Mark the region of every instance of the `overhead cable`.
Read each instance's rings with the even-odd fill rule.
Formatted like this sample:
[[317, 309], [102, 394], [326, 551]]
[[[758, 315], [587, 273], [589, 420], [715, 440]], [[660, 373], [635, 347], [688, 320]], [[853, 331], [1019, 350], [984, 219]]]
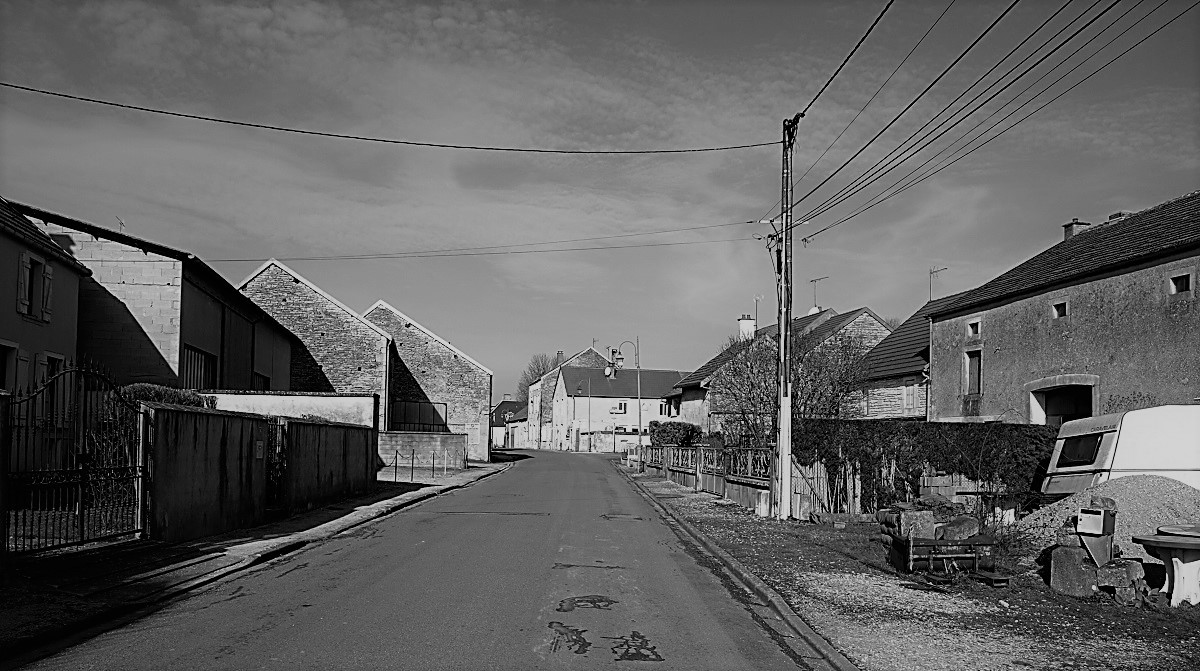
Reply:
[[834, 80], [850, 60], [872, 32], [892, 5], [895, 0], [889, 0], [875, 19], [845, 58], [813, 98], [804, 108], [800, 113], [800, 117], [804, 117], [824, 92]]
[[378, 143], [433, 148], [495, 152], [576, 155], [634, 155], [698, 153], [736, 150], [779, 145], [780, 141], [701, 147], [627, 150], [595, 150], [539, 148], [457, 144], [354, 135], [270, 125], [153, 108], [75, 95], [0, 81], [2, 87], [99, 105], [148, 113], [235, 126], [304, 135]]

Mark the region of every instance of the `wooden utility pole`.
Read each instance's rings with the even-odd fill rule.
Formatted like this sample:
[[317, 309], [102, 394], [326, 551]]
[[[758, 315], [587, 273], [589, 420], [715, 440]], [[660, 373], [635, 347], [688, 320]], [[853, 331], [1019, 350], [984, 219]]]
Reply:
[[782, 257], [778, 272], [779, 282], [779, 347], [778, 367], [779, 405], [775, 484], [776, 495], [773, 500], [775, 517], [781, 520], [791, 519], [791, 451], [792, 422], [790, 369], [791, 361], [792, 276], [792, 223], [793, 219], [792, 158], [797, 129], [802, 114], [798, 114], [792, 118], [783, 120], [782, 164], [781, 235], [779, 242]]

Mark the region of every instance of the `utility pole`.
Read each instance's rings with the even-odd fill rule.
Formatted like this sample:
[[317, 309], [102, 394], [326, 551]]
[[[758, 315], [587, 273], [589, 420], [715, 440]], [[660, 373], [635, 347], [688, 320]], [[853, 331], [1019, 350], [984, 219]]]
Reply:
[[776, 480], [775, 516], [781, 520], [791, 519], [791, 445], [792, 423], [790, 367], [791, 359], [792, 279], [792, 211], [793, 207], [792, 174], [792, 157], [797, 130], [802, 112], [792, 118], [783, 120], [782, 164], [781, 235], [779, 242], [782, 256], [779, 271], [779, 349], [778, 368], [779, 390], [779, 409], [776, 463]]
[[931, 266], [929, 270], [929, 300], [932, 301], [933, 290], [932, 288], [933, 282], [937, 275], [941, 272], [948, 269], [947, 267], [943, 267], [939, 268], [935, 266]]

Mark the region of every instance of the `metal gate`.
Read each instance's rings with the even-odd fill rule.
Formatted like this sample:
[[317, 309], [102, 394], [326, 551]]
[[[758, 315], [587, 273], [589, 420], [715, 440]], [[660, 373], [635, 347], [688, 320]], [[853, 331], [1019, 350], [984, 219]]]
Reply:
[[142, 437], [147, 425], [139, 404], [128, 399], [108, 377], [99, 371], [75, 365], [50, 376], [40, 386], [0, 401], [0, 504], [3, 514], [0, 518], [7, 552], [26, 552], [66, 546], [143, 531], [145, 457]]

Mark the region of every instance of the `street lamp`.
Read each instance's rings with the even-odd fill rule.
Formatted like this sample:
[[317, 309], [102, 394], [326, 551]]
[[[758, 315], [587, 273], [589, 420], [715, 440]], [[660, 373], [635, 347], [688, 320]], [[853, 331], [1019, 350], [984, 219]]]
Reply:
[[623, 369], [624, 357], [620, 350], [626, 343], [634, 346], [635, 367], [637, 374], [638, 441], [639, 471], [644, 472], [643, 445], [642, 400], [641, 395], [640, 372], [640, 338], [635, 335], [635, 341], [624, 341], [612, 350], [615, 376], [616, 369]]

